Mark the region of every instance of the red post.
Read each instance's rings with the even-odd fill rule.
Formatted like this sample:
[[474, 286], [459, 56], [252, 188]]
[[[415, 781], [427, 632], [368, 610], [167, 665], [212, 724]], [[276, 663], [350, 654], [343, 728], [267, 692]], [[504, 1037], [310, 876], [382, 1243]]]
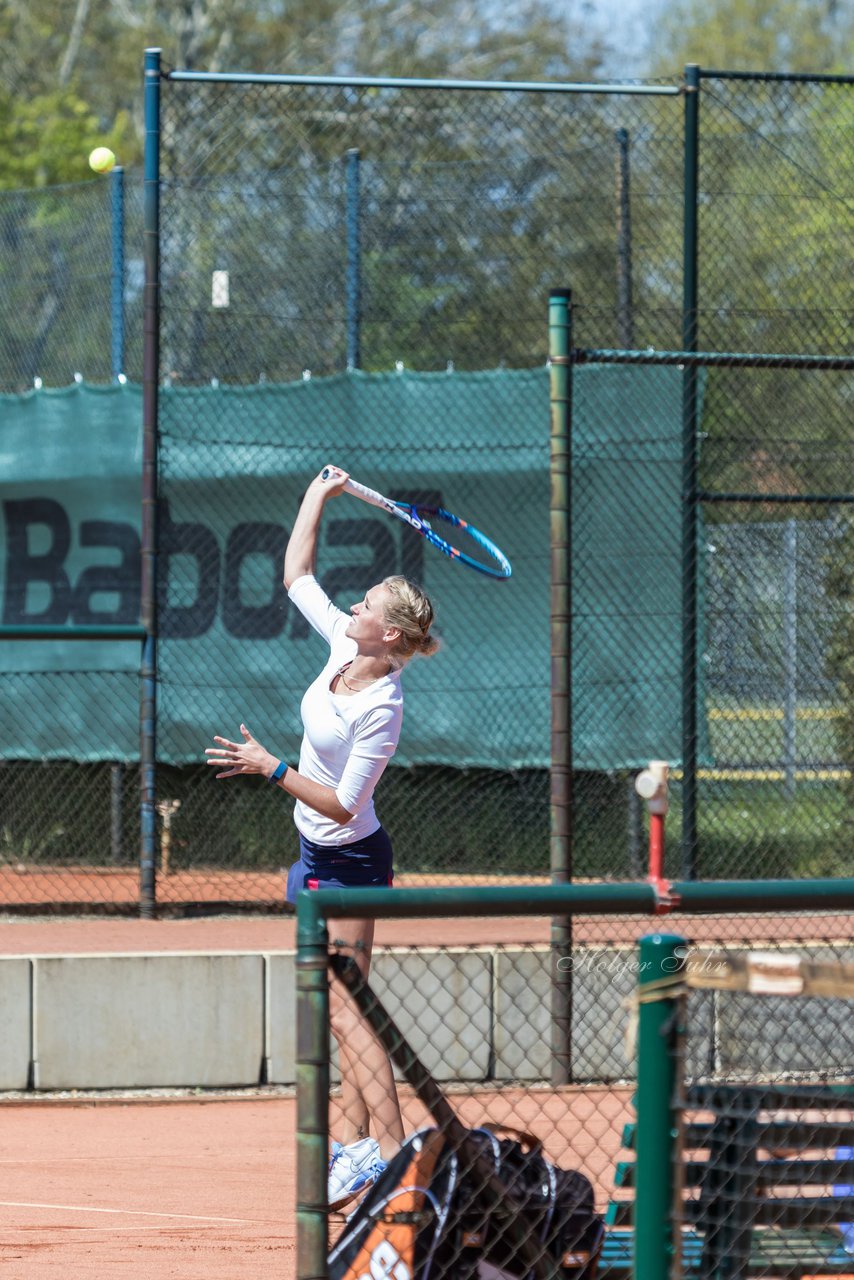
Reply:
[[649, 827], [649, 866], [648, 879], [654, 883], [659, 883], [663, 879], [665, 838], [664, 827], [664, 815], [650, 812]]
[[648, 880], [664, 895], [669, 897], [669, 885], [664, 876], [665, 832], [665, 818], [669, 805], [668, 785], [669, 765], [663, 761], [653, 761], [635, 778], [635, 788], [639, 795], [647, 801], [649, 816], [649, 849]]

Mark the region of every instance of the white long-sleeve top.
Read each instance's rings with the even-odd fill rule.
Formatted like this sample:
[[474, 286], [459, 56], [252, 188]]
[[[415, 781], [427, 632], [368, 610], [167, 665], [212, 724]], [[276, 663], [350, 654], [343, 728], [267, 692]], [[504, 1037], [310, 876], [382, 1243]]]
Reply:
[[314, 629], [329, 643], [330, 651], [327, 662], [302, 699], [301, 716], [304, 730], [299, 759], [299, 773], [334, 790], [341, 805], [353, 815], [349, 823], [340, 825], [297, 800], [293, 817], [298, 829], [307, 839], [331, 846], [347, 844], [372, 834], [380, 825], [374, 810], [373, 792], [399, 741], [403, 716], [403, 697], [399, 672], [393, 672], [350, 696], [334, 695], [329, 688], [339, 667], [356, 657], [357, 643], [344, 634], [351, 617], [333, 605], [313, 575], [305, 575], [292, 582], [288, 595]]

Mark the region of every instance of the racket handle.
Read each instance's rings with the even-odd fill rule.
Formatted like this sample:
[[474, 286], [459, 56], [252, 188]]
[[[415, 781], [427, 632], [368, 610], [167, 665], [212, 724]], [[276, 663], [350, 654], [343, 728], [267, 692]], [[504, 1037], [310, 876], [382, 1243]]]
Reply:
[[[391, 511], [396, 508], [396, 504], [376, 491], [349, 478], [348, 478], [343, 487], [346, 492], [370, 504], [387, 511]], [[329, 477], [330, 469], [325, 467], [321, 474], [321, 479], [325, 480]]]

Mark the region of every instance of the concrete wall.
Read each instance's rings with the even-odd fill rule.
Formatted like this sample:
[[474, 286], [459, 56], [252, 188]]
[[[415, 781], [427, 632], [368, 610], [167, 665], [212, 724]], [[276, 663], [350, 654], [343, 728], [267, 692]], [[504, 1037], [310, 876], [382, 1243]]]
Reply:
[[0, 1090], [25, 1090], [30, 1082], [30, 1066], [32, 1054], [32, 963], [28, 958], [4, 958], [0, 964], [0, 1054]]
[[[193, 953], [0, 957], [0, 1091], [166, 1087], [245, 1087], [264, 1082], [292, 1085], [296, 1078], [295, 954], [285, 953]], [[372, 969], [372, 984], [384, 1007], [439, 1081], [545, 1080], [550, 1072], [551, 951], [546, 948], [462, 948], [377, 951]], [[761, 1000], [704, 992], [692, 994], [689, 1071], [751, 1069], [770, 1061], [806, 1069], [814, 1065], [815, 1047], [827, 1057], [830, 1019], [847, 1015], [846, 1002]], [[636, 985], [635, 950], [610, 947], [573, 954], [573, 1065], [576, 1078], [603, 1081], [631, 1078], [634, 1068], [625, 1056], [626, 1001]], [[843, 958], [814, 946], [800, 949], [817, 958]], [[850, 1044], [840, 1024], [836, 1041]]]
[[264, 1051], [264, 961], [262, 955], [187, 954], [40, 957], [34, 960], [33, 1007], [33, 1085], [37, 1089], [142, 1087], [150, 1085], [216, 1087], [258, 1082]]

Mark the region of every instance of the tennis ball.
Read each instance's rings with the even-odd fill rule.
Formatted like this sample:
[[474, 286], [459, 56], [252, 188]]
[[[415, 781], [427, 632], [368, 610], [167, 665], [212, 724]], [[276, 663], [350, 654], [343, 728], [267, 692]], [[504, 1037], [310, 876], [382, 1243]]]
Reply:
[[94, 149], [89, 156], [89, 165], [95, 172], [102, 173], [107, 173], [111, 171], [115, 165], [116, 159], [115, 155], [111, 149], [102, 146]]

